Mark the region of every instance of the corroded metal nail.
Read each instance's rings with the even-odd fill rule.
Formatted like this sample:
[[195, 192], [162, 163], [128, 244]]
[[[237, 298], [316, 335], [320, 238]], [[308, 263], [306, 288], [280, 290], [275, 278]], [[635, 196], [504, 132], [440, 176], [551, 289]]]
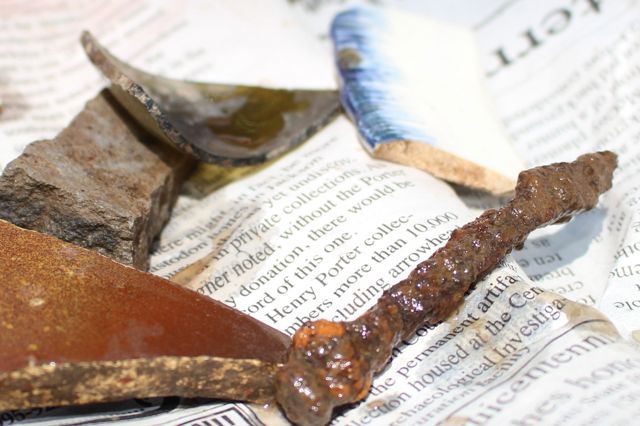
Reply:
[[617, 155], [608, 151], [581, 156], [573, 163], [557, 163], [520, 172], [514, 198], [504, 208], [487, 210], [477, 219], [454, 231], [445, 246], [441, 247], [428, 259], [417, 265], [408, 277], [385, 291], [374, 306], [354, 321], [344, 322], [332, 322], [321, 320], [306, 323], [295, 334], [286, 365], [277, 372], [277, 398], [289, 418], [297, 424], [322, 425], [329, 422], [334, 407], [362, 400], [368, 395], [374, 373], [383, 368], [391, 355], [393, 347], [425, 323], [434, 324], [446, 318], [463, 302], [465, 294], [473, 283], [496, 266], [500, 260], [537, 228], [567, 218], [596, 206], [600, 195], [611, 187], [613, 173], [617, 165]]

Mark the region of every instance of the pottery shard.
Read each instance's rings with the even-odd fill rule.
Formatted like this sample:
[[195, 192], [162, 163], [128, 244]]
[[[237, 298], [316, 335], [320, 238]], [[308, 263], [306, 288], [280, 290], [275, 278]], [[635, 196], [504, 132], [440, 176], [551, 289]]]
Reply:
[[0, 180], [0, 217], [22, 227], [39, 231], [94, 250], [120, 262], [141, 269], [148, 269], [148, 255], [153, 240], [168, 219], [181, 182], [193, 165], [191, 158], [155, 141], [137, 125], [105, 90], [87, 104], [66, 129], [53, 139], [34, 142], [27, 147], [22, 155], [7, 165]]
[[216, 301], [155, 276], [122, 265], [96, 253], [37, 232], [26, 230], [0, 220], [0, 362], [0, 411], [36, 407], [91, 403], [172, 395], [190, 397], [238, 399], [264, 403], [272, 400], [274, 393], [274, 375], [279, 363], [285, 359], [290, 340], [286, 335], [249, 316]]

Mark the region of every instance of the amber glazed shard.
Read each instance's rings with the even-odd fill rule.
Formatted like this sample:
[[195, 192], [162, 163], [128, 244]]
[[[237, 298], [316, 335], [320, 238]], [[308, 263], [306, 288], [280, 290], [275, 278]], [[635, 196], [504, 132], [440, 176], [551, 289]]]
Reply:
[[45, 406], [92, 403], [143, 397], [177, 395], [191, 397], [211, 397], [264, 402], [272, 399], [275, 370], [283, 360], [290, 342], [287, 336], [229, 307], [152, 275], [124, 266], [96, 253], [36, 232], [23, 229], [0, 220], [0, 292], [0, 410]]
[[332, 90], [294, 90], [235, 85], [201, 83], [170, 79], [150, 74], [132, 67], [116, 58], [100, 45], [90, 33], [84, 31], [81, 41], [90, 60], [112, 83], [110, 90], [126, 109], [149, 131], [159, 139], [192, 155], [200, 161], [226, 166], [242, 166], [260, 163], [275, 157], [303, 142], [336, 115], [340, 108], [338, 93]]

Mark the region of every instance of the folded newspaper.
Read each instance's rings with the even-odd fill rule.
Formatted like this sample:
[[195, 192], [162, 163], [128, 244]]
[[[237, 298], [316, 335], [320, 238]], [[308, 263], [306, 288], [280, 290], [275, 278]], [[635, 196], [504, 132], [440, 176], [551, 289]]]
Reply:
[[[582, 1], [568, 2], [523, 0], [516, 2], [494, 2], [494, 8], [464, 18], [473, 28], [490, 97], [521, 161], [527, 166], [570, 160], [585, 152], [608, 149], [619, 153], [619, 164], [612, 189], [602, 197], [600, 206], [568, 223], [534, 232], [521, 250], [511, 254], [467, 296], [464, 305], [442, 324], [420, 328], [393, 351], [392, 360], [376, 378], [367, 400], [335, 413], [332, 425], [481, 424], [545, 425], [628, 424], [640, 415], [640, 219], [640, 160], [638, 103], [640, 94], [640, 8], [635, 1]], [[365, 311], [386, 288], [405, 277], [412, 268], [445, 242], [452, 231], [475, 217], [479, 210], [500, 203], [493, 197], [451, 186], [418, 169], [374, 159], [362, 148], [357, 128], [342, 116], [298, 149], [266, 167], [209, 193], [182, 195], [151, 259], [151, 271], [232, 306], [290, 335], [306, 321], [315, 319], [348, 320]], [[27, 142], [55, 135], [104, 83], [84, 58], [76, 38], [82, 28], [91, 28], [118, 55], [151, 72], [163, 72], [177, 78], [264, 85], [319, 88], [335, 87], [333, 58], [327, 38], [318, 39], [308, 23], [324, 19], [339, 6], [312, 2], [262, 2], [245, 6], [234, 2], [194, 3], [109, 1], [96, 6], [90, 1], [78, 2], [73, 12], [56, 4], [11, 4], [3, 14], [0, 64], [4, 110], [0, 120], [0, 168], [17, 156]], [[38, 409], [1, 413], [0, 424], [23, 423], [59, 425], [121, 421], [139, 425], [288, 424], [276, 407], [167, 397], [94, 406]], [[486, 144], [494, 163], [511, 162], [489, 139], [472, 142]], [[462, 113], [456, 125], [464, 128], [467, 117]], [[434, 98], [428, 103], [443, 104], [451, 100]]]

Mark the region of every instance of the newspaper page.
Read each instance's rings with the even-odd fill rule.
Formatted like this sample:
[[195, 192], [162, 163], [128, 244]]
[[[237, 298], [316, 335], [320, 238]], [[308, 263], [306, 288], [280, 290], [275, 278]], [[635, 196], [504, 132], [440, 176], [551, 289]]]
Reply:
[[637, 107], [640, 93], [640, 5], [635, 1], [576, 1], [565, 5], [552, 1], [519, 1], [486, 23], [477, 32], [484, 51], [489, 82], [499, 111], [521, 157], [530, 166], [557, 161], [566, 161], [588, 151], [611, 150], [619, 154], [619, 166], [612, 189], [604, 198], [601, 207], [580, 217], [560, 231], [549, 229], [538, 231], [515, 257], [536, 284], [572, 299], [596, 307], [613, 320], [624, 337], [640, 339], [640, 287], [637, 282], [640, 241], [639, 189], [640, 123]]
[[[557, 36], [561, 43], [540, 45], [541, 58], [525, 55], [526, 65], [514, 63], [499, 72], [489, 72], [498, 109], [524, 160], [530, 164], [568, 159], [594, 148], [617, 147], [622, 167], [611, 195], [605, 196], [599, 208], [570, 222], [533, 236], [524, 250], [507, 259], [471, 291], [462, 307], [444, 323], [422, 327], [394, 350], [392, 360], [376, 378], [367, 400], [337, 412], [332, 424], [354, 426], [378, 424], [514, 424], [626, 424], [640, 414], [640, 348], [630, 337], [639, 326], [633, 323], [635, 254], [633, 111], [629, 109], [628, 137], [608, 145], [595, 142], [591, 126], [601, 120], [596, 137], [605, 137], [616, 125], [626, 104], [613, 107], [629, 89], [611, 92], [611, 80], [600, 95], [611, 96], [611, 106], [594, 99], [586, 104], [581, 97], [595, 95], [584, 85], [602, 73], [583, 70], [597, 50], [585, 45], [582, 58], [570, 58], [565, 51], [577, 42]], [[360, 146], [353, 125], [342, 116], [302, 146], [281, 159], [215, 191], [189, 191], [181, 197], [152, 257], [152, 272], [222, 301], [290, 335], [305, 321], [321, 318], [346, 321], [365, 311], [384, 290], [407, 275], [412, 268], [445, 242], [452, 230], [472, 219], [474, 214], [448, 185], [416, 170], [371, 159]], [[174, 424], [288, 424], [277, 408], [168, 397], [84, 407], [52, 408], [1, 413], [0, 424], [25, 423], [60, 425], [119, 421], [147, 425]], [[478, 27], [478, 37], [489, 58], [511, 36], [520, 34], [559, 6], [549, 2], [518, 1]], [[584, 20], [574, 38], [584, 39], [598, 29], [605, 32], [601, 63], [592, 58], [594, 70], [604, 66], [609, 46], [622, 46], [626, 27], [613, 18], [631, 21], [630, 9], [605, 9], [606, 2], [566, 2], [580, 8], [603, 4], [592, 17], [583, 10], [569, 15]], [[576, 107], [603, 108], [580, 123], [589, 131], [579, 147], [565, 134], [545, 148], [535, 137], [552, 128], [545, 120], [578, 120], [568, 103]], [[332, 57], [321, 56], [315, 60], [321, 75], [305, 74], [318, 88], [329, 84]], [[157, 71], [189, 50], [182, 47], [172, 57], [159, 41], [158, 50]], [[0, 116], [4, 136], [23, 128], [25, 118]], [[101, 87], [96, 75], [86, 72], [97, 81], [77, 94], [76, 110]], [[635, 61], [621, 66], [616, 85], [633, 83]], [[247, 79], [257, 82], [280, 82], [254, 69]], [[562, 92], [550, 82], [584, 83]], [[214, 184], [219, 175], [204, 172], [197, 179]], [[634, 56], [632, 44], [612, 51]], [[551, 18], [555, 35], [564, 11]], [[198, 69], [197, 60], [184, 59], [185, 69]], [[1, 154], [5, 165], [20, 147]], [[20, 92], [30, 103], [39, 98], [34, 92]], [[540, 116], [555, 101], [568, 115], [553, 109]], [[6, 97], [4, 113], [12, 114], [11, 97]], [[34, 129], [30, 136], [49, 137], [43, 129]], [[171, 10], [172, 19], [181, 16], [182, 5]], [[118, 30], [103, 17], [105, 32]], [[617, 7], [635, 7], [635, 2], [616, 2]], [[569, 68], [584, 71], [577, 76], [570, 80]], [[49, 131], [65, 126], [62, 117]], [[210, 16], [194, 13], [202, 24]], [[567, 151], [548, 154], [564, 144]], [[592, 37], [603, 44], [604, 34]], [[19, 11], [20, 2], [8, 2]], [[630, 315], [614, 303], [623, 303]], [[315, 56], [313, 47], [304, 55]]]
[[[343, 117], [296, 152], [254, 176], [225, 187], [198, 201], [183, 200], [152, 261], [154, 273], [177, 278], [196, 291], [213, 296], [291, 335], [303, 322], [321, 317], [339, 321], [352, 319], [373, 304], [380, 292], [405, 276], [418, 263], [446, 241], [451, 231], [471, 219], [470, 213], [447, 185], [413, 169], [372, 160], [359, 148], [353, 127]], [[424, 326], [396, 349], [390, 365], [375, 379], [371, 395], [362, 403], [336, 416], [334, 423], [354, 426], [368, 424], [434, 424], [448, 419], [456, 424], [488, 424], [509, 419], [515, 424], [531, 424], [550, 421], [580, 425], [603, 411], [609, 420], [623, 422], [636, 412], [632, 409], [610, 412], [612, 398], [636, 398], [640, 391], [631, 379], [640, 359], [638, 348], [620, 338], [613, 325], [598, 311], [536, 286], [513, 261], [505, 262], [477, 286], [458, 313], [439, 326]], [[582, 406], [589, 397], [602, 411], [583, 413]], [[620, 395], [609, 395], [608, 387], [620, 388]], [[557, 396], [545, 392], [550, 386], [558, 390]], [[205, 266], [188, 258], [210, 260]], [[225, 215], [224, 206], [233, 206]]]

